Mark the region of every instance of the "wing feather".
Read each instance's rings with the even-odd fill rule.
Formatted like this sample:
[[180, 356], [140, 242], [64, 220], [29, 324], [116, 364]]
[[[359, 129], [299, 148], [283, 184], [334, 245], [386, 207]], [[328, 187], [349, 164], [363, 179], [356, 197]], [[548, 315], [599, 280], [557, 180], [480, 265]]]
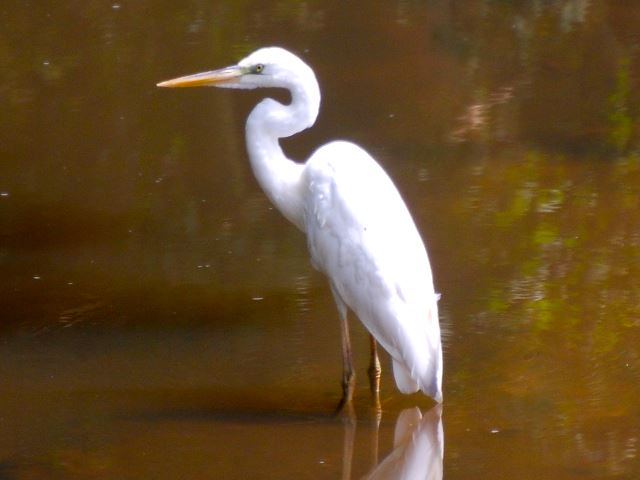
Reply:
[[[320, 148], [310, 159], [305, 170], [308, 193], [305, 208], [305, 225], [309, 248], [314, 266], [328, 276], [335, 290], [394, 359], [394, 364], [399, 363], [424, 392], [435, 398], [440, 394], [441, 370], [441, 350], [436, 295], [434, 291], [431, 270], [426, 250], [411, 216], [398, 191], [386, 173], [364, 150], [349, 142], [333, 142]], [[408, 389], [411, 382], [400, 381], [403, 391]], [[399, 368], [396, 379], [401, 380], [406, 376]]]

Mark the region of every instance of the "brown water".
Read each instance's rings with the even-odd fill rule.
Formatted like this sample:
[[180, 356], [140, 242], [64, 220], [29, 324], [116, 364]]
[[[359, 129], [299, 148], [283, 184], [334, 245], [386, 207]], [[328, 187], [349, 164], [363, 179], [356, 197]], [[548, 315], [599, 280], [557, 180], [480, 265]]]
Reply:
[[[555, 2], [503, 1], [286, 2], [47, 1], [7, 0], [0, 9], [0, 478], [409, 478], [403, 473], [432, 478], [640, 479], [640, 6], [637, 2], [569, 0]], [[358, 323], [352, 323], [358, 377], [354, 423], [331, 414], [340, 394], [339, 322], [325, 280], [310, 268], [303, 237], [273, 210], [252, 177], [244, 151], [243, 122], [260, 93], [202, 89], [167, 91], [155, 88], [156, 81], [231, 63], [257, 47], [277, 43], [301, 54], [315, 69], [325, 96], [317, 126], [285, 142], [287, 152], [303, 159], [318, 145], [336, 137], [358, 141], [378, 158], [398, 184], [428, 245], [438, 291], [445, 342], [443, 423], [427, 397], [399, 395], [383, 358], [382, 419], [371, 409], [366, 384], [367, 338]]]

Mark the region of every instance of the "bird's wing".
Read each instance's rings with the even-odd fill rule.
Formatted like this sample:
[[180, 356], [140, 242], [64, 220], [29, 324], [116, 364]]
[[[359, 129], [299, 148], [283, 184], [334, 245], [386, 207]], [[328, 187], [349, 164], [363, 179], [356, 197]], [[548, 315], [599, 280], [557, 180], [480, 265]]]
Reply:
[[440, 340], [436, 301], [431, 272], [426, 250], [409, 212], [396, 188], [385, 172], [364, 150], [349, 142], [334, 142], [320, 148], [307, 162], [306, 181], [309, 190], [305, 204], [305, 227], [313, 265], [328, 276], [335, 290], [356, 314], [374, 336], [393, 357], [407, 366], [412, 375], [428, 366], [415, 363], [431, 363], [422, 350], [440, 350]]

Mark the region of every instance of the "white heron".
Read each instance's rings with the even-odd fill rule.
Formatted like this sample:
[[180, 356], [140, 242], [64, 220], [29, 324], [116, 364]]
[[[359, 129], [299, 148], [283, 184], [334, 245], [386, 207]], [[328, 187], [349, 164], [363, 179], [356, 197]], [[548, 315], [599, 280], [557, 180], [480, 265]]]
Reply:
[[442, 352], [436, 293], [426, 249], [409, 211], [393, 182], [377, 162], [359, 146], [346, 141], [333, 141], [318, 148], [305, 163], [294, 162], [283, 153], [279, 141], [312, 126], [317, 118], [320, 102], [319, 85], [311, 68], [295, 55], [279, 47], [260, 48], [233, 66], [181, 77], [159, 83], [159, 87], [211, 86], [242, 89], [272, 87], [289, 89], [292, 103], [285, 105], [271, 98], [262, 99], [249, 114], [246, 124], [246, 144], [252, 169], [258, 182], [270, 200], [285, 217], [305, 233], [313, 266], [328, 277], [341, 322], [343, 365], [341, 406], [351, 402], [355, 381], [347, 317], [349, 308], [355, 313], [370, 333], [371, 361], [369, 372], [372, 392], [378, 397], [380, 373], [376, 341], [391, 355], [394, 376], [398, 389], [405, 394], [421, 391], [438, 402], [442, 401]]

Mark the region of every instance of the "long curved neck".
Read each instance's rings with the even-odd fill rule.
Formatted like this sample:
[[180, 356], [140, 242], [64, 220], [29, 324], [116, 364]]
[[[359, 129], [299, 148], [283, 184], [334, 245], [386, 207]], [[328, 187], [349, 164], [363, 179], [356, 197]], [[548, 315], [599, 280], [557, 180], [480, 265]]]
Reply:
[[303, 200], [305, 189], [303, 185], [303, 175], [304, 165], [295, 162], [286, 157], [277, 139], [290, 136], [311, 126], [314, 122], [318, 114], [320, 99], [319, 89], [316, 81], [313, 77], [311, 82], [307, 78], [305, 82], [292, 82], [285, 86], [290, 89], [292, 101], [289, 105], [284, 105], [270, 98], [264, 99], [251, 112], [246, 123], [246, 142], [252, 168], [257, 181], [276, 208], [290, 221], [304, 231], [303, 210]]

